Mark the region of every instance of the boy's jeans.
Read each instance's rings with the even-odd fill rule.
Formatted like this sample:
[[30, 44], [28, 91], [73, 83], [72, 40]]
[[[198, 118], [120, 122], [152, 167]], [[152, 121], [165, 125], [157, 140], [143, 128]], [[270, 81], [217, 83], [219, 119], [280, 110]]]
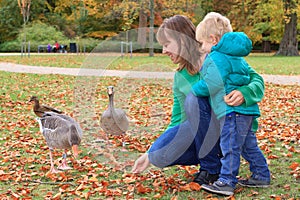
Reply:
[[253, 116], [241, 115], [234, 112], [226, 116], [221, 119], [221, 124], [225, 123], [224, 124], [221, 135], [220, 142], [221, 149], [223, 154], [223, 158], [221, 160], [222, 166], [219, 180], [235, 188], [237, 181], [236, 177], [238, 174], [240, 163], [240, 157], [241, 155], [249, 162], [250, 166], [250, 170], [252, 173], [252, 177], [259, 180], [270, 181], [270, 174], [266, 160], [264, 156], [259, 148], [257, 144], [257, 140], [255, 135], [251, 129], [253, 118]]
[[208, 98], [195, 97], [191, 92], [186, 98], [185, 103], [185, 108], [187, 120], [179, 125], [168, 129], [153, 143], [149, 151], [149, 159], [152, 164], [158, 167], [164, 167], [174, 165], [193, 165], [200, 164], [201, 170], [205, 170], [212, 175], [220, 172], [221, 165], [220, 160], [221, 153], [219, 145], [219, 124], [211, 109]]

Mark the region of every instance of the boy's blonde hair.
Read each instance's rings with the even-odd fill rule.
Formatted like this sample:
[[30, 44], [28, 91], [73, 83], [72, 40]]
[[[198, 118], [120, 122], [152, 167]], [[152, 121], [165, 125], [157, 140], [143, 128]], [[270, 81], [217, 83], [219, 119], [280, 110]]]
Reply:
[[220, 40], [220, 39], [224, 34], [228, 32], [233, 32], [232, 27], [228, 18], [224, 16], [219, 13], [213, 12], [209, 12], [204, 18], [198, 25], [196, 29], [196, 39], [197, 41], [204, 40], [209, 41], [210, 37], [210, 35], [212, 35], [216, 37]]

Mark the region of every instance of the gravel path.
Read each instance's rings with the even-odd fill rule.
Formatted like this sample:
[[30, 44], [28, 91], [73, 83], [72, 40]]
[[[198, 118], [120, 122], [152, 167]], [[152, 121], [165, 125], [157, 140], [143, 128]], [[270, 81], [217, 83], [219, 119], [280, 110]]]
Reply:
[[[172, 79], [174, 75], [174, 72], [154, 72], [132, 71], [106, 70], [89, 69], [79, 68], [66, 68], [50, 67], [30, 66], [17, 64], [0, 62], [0, 70], [3, 71], [13, 72], [20, 73], [46, 74], [58, 74], [78, 76], [115, 76], [131, 78], [157, 78]], [[276, 84], [291, 85], [300, 85], [300, 76], [274, 75], [266, 75], [262, 75], [266, 83], [267, 82]]]

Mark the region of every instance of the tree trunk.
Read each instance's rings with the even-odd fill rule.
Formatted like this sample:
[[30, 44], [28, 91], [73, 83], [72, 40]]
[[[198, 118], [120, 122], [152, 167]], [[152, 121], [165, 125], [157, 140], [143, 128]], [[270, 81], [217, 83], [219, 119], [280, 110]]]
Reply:
[[267, 41], [262, 41], [262, 52], [266, 52], [264, 53], [268, 52], [271, 52], [271, 43], [268, 39]]
[[147, 16], [145, 12], [144, 11], [143, 7], [142, 6], [139, 13], [139, 21], [138, 38], [138, 42], [141, 46], [141, 48], [145, 48], [145, 47], [147, 40]]
[[154, 39], [154, 0], [150, 0], [150, 26], [149, 41], [149, 56], [152, 57], [154, 56], [154, 43], [153, 45]]
[[282, 39], [280, 44], [279, 49], [276, 54], [276, 55], [291, 56], [299, 56], [298, 46], [297, 35], [297, 15], [296, 13], [292, 13], [290, 16], [290, 18], [289, 22], [285, 24], [285, 28], [284, 35]]

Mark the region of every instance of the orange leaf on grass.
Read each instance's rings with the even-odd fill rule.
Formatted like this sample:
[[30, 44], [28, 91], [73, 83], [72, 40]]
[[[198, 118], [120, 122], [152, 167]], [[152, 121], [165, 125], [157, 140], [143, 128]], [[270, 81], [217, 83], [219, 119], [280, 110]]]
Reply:
[[160, 193], [159, 193], [153, 196], [153, 198], [157, 199], [161, 199], [164, 195], [164, 192]]
[[151, 192], [153, 190], [151, 188], [143, 186], [141, 183], [137, 183], [139, 184], [136, 184], [136, 188], [138, 193], [143, 194]]
[[184, 191], [199, 191], [201, 188], [202, 187], [198, 184], [194, 182], [191, 182], [183, 186], [180, 186], [180, 189]]
[[136, 179], [131, 177], [127, 177], [123, 179], [123, 182], [127, 184], [130, 183], [132, 183], [136, 181]]
[[191, 189], [194, 191], [198, 191], [202, 188], [201, 187], [198, 183], [192, 182], [189, 183]]
[[299, 165], [300, 164], [295, 162], [293, 163], [289, 166], [290, 169], [295, 170], [296, 170], [296, 169]]
[[291, 158], [292, 156], [292, 154], [290, 153], [286, 154], [285, 153], [281, 154], [285, 157], [287, 157]]
[[280, 157], [275, 155], [274, 155], [270, 155], [269, 154], [268, 159], [278, 159]]
[[56, 200], [60, 200], [61, 198], [61, 193], [60, 192], [56, 194], [50, 199]]
[[276, 139], [271, 137], [269, 137], [269, 141], [273, 143], [276, 143]]
[[291, 147], [287, 149], [291, 152], [296, 152], [295, 148], [294, 147], [294, 146]]
[[64, 172], [60, 172], [56, 175], [58, 175], [58, 180], [64, 181], [68, 180], [68, 178]]
[[235, 197], [234, 196], [230, 196], [225, 199], [227, 200], [235, 200]]
[[259, 194], [257, 191], [251, 190], [251, 193], [246, 196], [251, 197]]
[[101, 181], [102, 186], [105, 187], [109, 186], [109, 182], [107, 181], [103, 181], [105, 180]]
[[174, 196], [170, 199], [173, 200], [178, 200], [178, 197], [176, 196]]
[[234, 193], [235, 191], [235, 193], [239, 193], [243, 191], [245, 189], [242, 187], [235, 189]]
[[90, 178], [89, 177], [89, 182], [98, 182], [98, 179], [94, 176]]
[[28, 157], [27, 160], [28, 163], [31, 163], [35, 161], [35, 158], [31, 157]]
[[290, 190], [290, 186], [291, 185], [287, 184], [283, 186], [285, 190], [289, 191]]
[[217, 200], [219, 199], [215, 197], [214, 198], [212, 194], [209, 194], [205, 196], [205, 199], [213, 200]]
[[281, 200], [282, 199], [281, 196], [271, 195], [270, 198], [277, 200]]
[[157, 179], [155, 179], [153, 183], [152, 182], [153, 187], [157, 188], [158, 187], [162, 184], [162, 180], [159, 178]]
[[84, 190], [85, 186], [84, 188], [84, 184], [80, 184], [76, 189], [75, 191], [77, 191]]

